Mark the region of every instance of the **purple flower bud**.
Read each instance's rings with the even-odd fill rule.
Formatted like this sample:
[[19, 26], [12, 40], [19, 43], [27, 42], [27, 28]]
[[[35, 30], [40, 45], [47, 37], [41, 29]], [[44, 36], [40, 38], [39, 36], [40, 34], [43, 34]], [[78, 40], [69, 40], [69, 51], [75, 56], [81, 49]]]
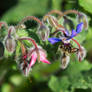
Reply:
[[65, 54], [64, 52], [63, 55], [61, 59], [61, 65], [62, 63], [61, 67], [62, 69], [66, 69], [70, 61], [70, 56]]
[[81, 46], [82, 47], [78, 50], [77, 55], [78, 60], [81, 61], [86, 57], [86, 52], [85, 48]]
[[49, 24], [53, 27], [57, 28], [58, 24], [58, 22], [56, 18], [54, 16], [48, 15], [47, 18], [48, 16], [47, 20]]
[[40, 38], [44, 41], [48, 40], [49, 34], [49, 28], [43, 24], [43, 25], [38, 28], [38, 34]]
[[79, 13], [81, 14], [77, 15], [77, 21], [80, 22], [78, 23], [83, 22], [83, 25], [85, 26], [83, 26], [86, 31], [88, 28], [88, 21], [87, 16], [83, 13]]
[[5, 38], [5, 45], [6, 49], [10, 52], [14, 52], [16, 45], [16, 43], [13, 37], [11, 35], [9, 38], [9, 36]]
[[0, 42], [0, 60], [4, 55], [4, 46], [2, 42]]

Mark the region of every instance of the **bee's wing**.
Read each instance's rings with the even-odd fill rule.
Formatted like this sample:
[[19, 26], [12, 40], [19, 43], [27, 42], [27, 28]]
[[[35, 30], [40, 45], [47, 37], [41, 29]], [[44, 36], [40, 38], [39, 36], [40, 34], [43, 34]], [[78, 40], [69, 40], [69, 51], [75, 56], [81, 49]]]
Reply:
[[78, 48], [71, 48], [71, 53], [74, 53], [78, 51]]

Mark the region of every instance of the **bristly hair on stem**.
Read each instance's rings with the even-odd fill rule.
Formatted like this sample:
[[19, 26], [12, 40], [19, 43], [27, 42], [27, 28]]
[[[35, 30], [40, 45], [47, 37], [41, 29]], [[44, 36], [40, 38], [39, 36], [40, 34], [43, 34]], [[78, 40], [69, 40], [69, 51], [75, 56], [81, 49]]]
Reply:
[[21, 41], [24, 40], [28, 40], [33, 43], [34, 46], [38, 55], [38, 60], [40, 63], [40, 56], [37, 44], [36, 44], [35, 40], [34, 40], [31, 38], [28, 37], [25, 37], [17, 39]]
[[7, 30], [8, 28], [8, 24], [7, 23], [2, 21], [1, 23], [0, 21], [0, 30], [3, 25]]
[[64, 14], [60, 15], [60, 18], [64, 16], [72, 13], [75, 14], [79, 15], [81, 13], [79, 11], [73, 10], [68, 10], [64, 12], [62, 13]]
[[40, 24], [41, 27], [43, 24], [39, 19], [34, 16], [28, 16], [24, 18], [18, 23], [19, 24], [15, 27], [16, 29], [20, 28], [20, 25], [23, 24], [25, 24], [23, 23], [29, 20], [33, 20], [37, 22], [39, 24]]
[[68, 10], [64, 12], [62, 12], [58, 10], [53, 10], [49, 12], [45, 15], [57, 14], [59, 15], [59, 19], [64, 16], [68, 14], [72, 14], [71, 13], [75, 14], [80, 15], [80, 12], [76, 10]]
[[45, 15], [48, 15], [55, 14], [62, 15], [64, 13], [58, 10], [52, 10]]
[[[50, 25], [56, 29], [56, 31], [58, 30], [63, 31], [61, 30], [65, 31], [65, 29], [62, 25], [58, 23], [58, 21], [55, 17], [50, 15], [47, 15], [43, 17], [43, 19], [44, 23], [47, 19], [47, 21]], [[54, 32], [56, 33], [58, 32]]]

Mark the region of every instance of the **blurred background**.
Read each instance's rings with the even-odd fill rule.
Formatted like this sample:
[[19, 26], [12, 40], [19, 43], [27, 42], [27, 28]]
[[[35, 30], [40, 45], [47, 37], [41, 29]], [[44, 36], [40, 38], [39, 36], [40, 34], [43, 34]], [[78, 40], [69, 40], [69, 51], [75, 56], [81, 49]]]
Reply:
[[[73, 9], [80, 11], [84, 13], [88, 16], [89, 24], [88, 32], [86, 33], [86, 37], [85, 41], [83, 41], [82, 45], [86, 48], [87, 52], [87, 56], [85, 60], [80, 63], [80, 62], [75, 61], [75, 59], [72, 60], [76, 62], [71, 62], [69, 66], [66, 70], [61, 70], [59, 66], [60, 64], [61, 63], [57, 61], [59, 60], [52, 61], [54, 59], [50, 59], [51, 56], [47, 57], [51, 60], [52, 63], [51, 65], [43, 64], [36, 64], [33, 68], [31, 73], [29, 77], [26, 78], [22, 75], [17, 67], [16, 63], [11, 55], [6, 59], [0, 60], [0, 92], [92, 92], [92, 0], [1, 0], [0, 3], [0, 21], [5, 21], [10, 25], [12, 24], [16, 25], [20, 20], [26, 16], [35, 16], [41, 19], [45, 14], [54, 9], [57, 10], [64, 11], [68, 10]], [[37, 24], [33, 21], [29, 23], [31, 27], [35, 27]], [[51, 52], [49, 53], [53, 55], [53, 52]]]

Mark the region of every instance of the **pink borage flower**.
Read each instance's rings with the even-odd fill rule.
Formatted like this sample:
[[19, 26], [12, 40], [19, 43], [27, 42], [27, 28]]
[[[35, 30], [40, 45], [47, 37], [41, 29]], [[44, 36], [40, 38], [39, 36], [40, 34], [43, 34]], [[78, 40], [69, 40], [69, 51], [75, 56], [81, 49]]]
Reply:
[[[36, 62], [37, 59], [39, 59], [41, 62], [43, 62], [43, 63], [51, 64], [50, 61], [47, 60], [47, 58], [46, 58], [47, 56], [45, 50], [44, 50], [40, 46], [38, 46], [38, 53], [37, 53], [37, 50], [33, 47], [33, 48], [31, 48], [31, 50], [29, 51], [28, 56], [30, 58], [32, 59], [30, 60], [29, 68], [31, 68]], [[40, 54], [38, 55], [38, 54]]]
[[[22, 68], [25, 76], [26, 75], [27, 76], [28, 75], [31, 68], [36, 62], [37, 58], [39, 62], [40, 61], [44, 63], [50, 64], [50, 60], [49, 62], [46, 57], [47, 57], [45, 50], [41, 48], [41, 47], [36, 44], [35, 40], [31, 39], [33, 38], [26, 37], [22, 37], [24, 38], [19, 38], [20, 41], [24, 40], [28, 40], [28, 41], [32, 42], [33, 46], [34, 47], [30, 47], [32, 48], [28, 51], [26, 52], [28, 53], [23, 53], [26, 51], [23, 51], [24, 47], [23, 45], [22, 47], [22, 51], [23, 57], [22, 58], [24, 62], [24, 66], [26, 61], [28, 64], [28, 66], [27, 66], [23, 68]], [[25, 70], [26, 68], [26, 72], [25, 74]]]
[[36, 62], [38, 58], [38, 62], [39, 60], [44, 63], [51, 64], [49, 60], [48, 61], [46, 57], [47, 57], [45, 50], [43, 50], [39, 45], [37, 50], [35, 47], [31, 48], [27, 54], [23, 56], [23, 61], [25, 61], [25, 64], [24, 62], [20, 64], [22, 65], [20, 65], [21, 67], [22, 73], [26, 76], [28, 76], [30, 71], [31, 69], [32, 71], [32, 67]]

